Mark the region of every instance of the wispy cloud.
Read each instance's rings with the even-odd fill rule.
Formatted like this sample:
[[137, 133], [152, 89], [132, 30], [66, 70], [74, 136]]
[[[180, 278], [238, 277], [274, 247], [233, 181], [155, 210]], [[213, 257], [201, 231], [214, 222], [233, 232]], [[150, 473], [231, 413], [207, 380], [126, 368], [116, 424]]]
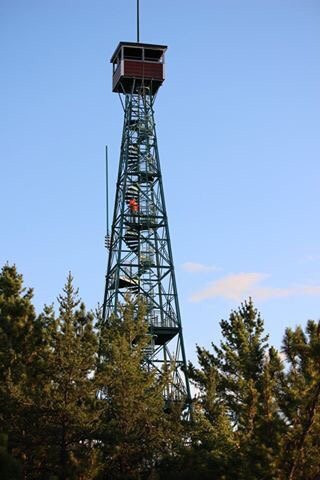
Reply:
[[192, 295], [191, 300], [195, 302], [201, 301], [213, 297], [222, 297], [227, 299], [238, 300], [247, 294], [252, 288], [255, 285], [264, 279], [266, 275], [259, 273], [238, 273], [240, 274], [229, 275], [224, 277], [209, 284], [207, 287]]
[[250, 296], [257, 300], [267, 300], [273, 298], [282, 298], [291, 296], [310, 295], [320, 296], [320, 286], [314, 285], [302, 285], [286, 287], [275, 287], [260, 285], [269, 275], [261, 273], [239, 273], [229, 275], [221, 278], [211, 283], [203, 289], [195, 293], [191, 296], [190, 300], [194, 302], [199, 302], [211, 298], [218, 297], [230, 300], [234, 300], [238, 301]]
[[182, 269], [188, 272], [193, 273], [201, 273], [215, 271], [219, 270], [218, 267], [211, 265], [207, 265], [199, 263], [193, 262], [187, 262], [183, 264], [182, 265]]

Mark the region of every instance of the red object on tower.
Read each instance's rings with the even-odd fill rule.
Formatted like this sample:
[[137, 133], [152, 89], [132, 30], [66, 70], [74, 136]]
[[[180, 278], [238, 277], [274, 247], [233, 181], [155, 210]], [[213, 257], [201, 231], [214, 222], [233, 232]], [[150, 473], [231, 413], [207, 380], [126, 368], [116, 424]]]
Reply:
[[136, 200], [134, 199], [130, 199], [129, 202], [129, 206], [131, 210], [132, 213], [137, 213], [139, 209], [139, 206]]

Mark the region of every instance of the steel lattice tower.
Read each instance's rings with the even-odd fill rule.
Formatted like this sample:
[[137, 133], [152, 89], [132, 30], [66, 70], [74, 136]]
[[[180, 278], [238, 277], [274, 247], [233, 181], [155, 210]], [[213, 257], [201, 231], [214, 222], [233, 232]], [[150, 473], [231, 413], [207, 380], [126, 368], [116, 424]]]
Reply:
[[170, 386], [164, 394], [166, 402], [181, 400], [189, 412], [190, 406], [190, 391], [186, 368], [186, 361], [176, 283], [158, 149], [153, 108], [156, 94], [164, 79], [164, 56], [167, 46], [121, 42], [118, 46], [111, 60], [113, 64], [113, 91], [119, 94], [124, 110], [124, 119], [118, 176], [111, 233], [103, 309], [103, 317], [106, 322], [110, 315], [118, 312], [121, 304], [125, 303], [129, 294], [133, 302], [142, 297], [146, 307], [146, 321], [149, 325], [150, 343], [146, 356], [146, 364], [159, 372], [172, 371]]

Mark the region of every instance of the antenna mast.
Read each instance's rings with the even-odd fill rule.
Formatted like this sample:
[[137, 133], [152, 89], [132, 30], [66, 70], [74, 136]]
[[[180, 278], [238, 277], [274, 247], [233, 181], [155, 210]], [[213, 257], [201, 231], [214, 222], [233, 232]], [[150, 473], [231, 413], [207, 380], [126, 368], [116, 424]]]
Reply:
[[110, 249], [110, 242], [109, 221], [109, 190], [108, 169], [108, 147], [106, 144], [105, 151], [105, 163], [106, 183], [106, 229], [105, 244], [106, 248]]
[[139, 23], [140, 9], [139, 0], [137, 0], [137, 43], [141, 42], [140, 41], [140, 27]]

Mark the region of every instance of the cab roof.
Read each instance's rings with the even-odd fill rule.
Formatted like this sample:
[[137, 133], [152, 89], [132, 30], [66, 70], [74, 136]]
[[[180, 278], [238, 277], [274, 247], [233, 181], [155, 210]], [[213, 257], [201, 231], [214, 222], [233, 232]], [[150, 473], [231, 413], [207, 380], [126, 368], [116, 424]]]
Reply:
[[145, 43], [129, 42], [119, 42], [119, 43], [112, 56], [110, 60], [110, 63], [114, 63], [115, 60], [118, 53], [118, 52], [122, 46], [134, 47], [138, 48], [140, 47], [166, 51], [168, 47], [164, 45], [152, 44]]

